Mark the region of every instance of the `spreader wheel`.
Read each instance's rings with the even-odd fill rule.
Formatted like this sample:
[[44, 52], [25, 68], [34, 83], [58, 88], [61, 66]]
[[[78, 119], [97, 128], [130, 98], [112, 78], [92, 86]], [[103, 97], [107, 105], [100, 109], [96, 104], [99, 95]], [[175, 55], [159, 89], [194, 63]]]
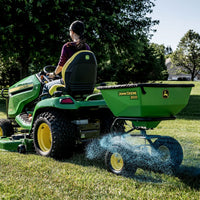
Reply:
[[161, 162], [167, 163], [173, 167], [175, 168], [180, 167], [178, 166], [182, 163], [183, 157], [183, 151], [181, 146], [179, 142], [173, 138], [171, 137], [164, 136], [164, 137], [159, 138], [155, 141], [153, 145], [155, 150], [159, 153], [159, 158]]
[[119, 146], [114, 146], [110, 149], [112, 150], [108, 150], [105, 155], [105, 164], [107, 168], [107, 170], [115, 174], [120, 175], [134, 175], [137, 169], [134, 165], [129, 162], [128, 161], [130, 155], [128, 151], [125, 149]]
[[34, 123], [33, 130], [33, 139], [36, 152], [40, 155], [45, 156], [56, 158], [69, 157], [72, 155], [74, 143], [75, 143], [76, 129], [75, 125], [73, 124], [69, 121], [63, 118], [60, 113], [53, 111], [48, 111], [50, 112], [45, 112], [40, 114], [36, 119]]
[[0, 119], [0, 137], [4, 136], [7, 137], [8, 137], [14, 134], [14, 130], [11, 122], [9, 119]]

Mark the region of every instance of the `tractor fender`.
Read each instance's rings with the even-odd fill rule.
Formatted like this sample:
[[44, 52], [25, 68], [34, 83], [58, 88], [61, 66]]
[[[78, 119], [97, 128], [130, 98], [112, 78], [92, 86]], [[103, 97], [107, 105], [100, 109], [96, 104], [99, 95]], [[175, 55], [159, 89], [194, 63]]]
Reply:
[[[43, 109], [44, 110], [53, 108], [69, 110], [74, 109], [78, 109], [80, 107], [76, 102], [71, 96], [67, 95], [68, 96], [58, 97], [48, 98], [40, 101], [40, 102], [37, 103], [34, 109], [32, 117], [33, 118], [32, 122], [32, 124], [34, 120], [38, 113], [41, 113]], [[65, 98], [69, 98], [74, 102], [72, 103], [66, 104], [62, 104], [61, 101], [63, 99], [67, 99]]]
[[[54, 108], [62, 110], [77, 110], [81, 107], [97, 107], [102, 108], [106, 107], [107, 108], [106, 102], [103, 100], [82, 101], [77, 101], [72, 97], [69, 95], [64, 95], [66, 96], [59, 97], [55, 97], [49, 98], [42, 100], [36, 104], [35, 108], [33, 112], [32, 118], [32, 122], [31, 127], [33, 126], [33, 123], [36, 116], [44, 110], [51, 108]], [[71, 100], [66, 102], [68, 103], [62, 103], [63, 98], [64, 99], [69, 99]]]

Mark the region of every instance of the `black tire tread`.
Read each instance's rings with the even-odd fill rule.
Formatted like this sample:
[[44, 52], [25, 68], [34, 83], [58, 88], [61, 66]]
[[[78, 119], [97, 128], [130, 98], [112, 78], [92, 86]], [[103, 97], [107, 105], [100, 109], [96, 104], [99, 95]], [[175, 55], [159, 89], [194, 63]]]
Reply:
[[[41, 155], [55, 158], [70, 157], [72, 153], [72, 149], [75, 143], [76, 133], [76, 126], [69, 121], [65, 119], [65, 118], [60, 112], [56, 111], [49, 111], [39, 114], [35, 121], [33, 128], [33, 132], [34, 144], [36, 152]], [[47, 154], [44, 153], [39, 149], [37, 139], [37, 132], [38, 124], [41, 124], [42, 122], [46, 122], [49, 126], [51, 130], [52, 136], [52, 146], [50, 152]]]
[[[107, 170], [117, 175], [129, 176], [133, 176], [136, 172], [137, 171], [137, 167], [133, 165], [133, 162], [130, 162], [129, 159], [131, 159], [131, 154], [128, 149], [120, 147], [120, 145], [114, 145], [112, 148], [113, 150], [110, 151], [108, 150], [105, 155], [105, 163]], [[112, 167], [110, 163], [110, 159], [112, 155], [115, 150], [114, 149], [116, 149], [118, 153], [122, 156], [124, 164], [124, 166], [121, 171], [115, 171]]]
[[177, 166], [181, 165], [183, 158], [183, 150], [179, 142], [175, 139], [171, 137], [167, 136], [162, 136], [164, 137], [159, 138], [155, 141], [153, 145], [156, 150], [161, 146], [163, 145], [167, 147], [169, 149], [170, 153], [170, 158], [172, 163], [174, 167], [179, 167]]
[[11, 122], [9, 119], [0, 119], [0, 127], [2, 128], [3, 132], [3, 136], [8, 137], [9, 137], [14, 134], [14, 130]]

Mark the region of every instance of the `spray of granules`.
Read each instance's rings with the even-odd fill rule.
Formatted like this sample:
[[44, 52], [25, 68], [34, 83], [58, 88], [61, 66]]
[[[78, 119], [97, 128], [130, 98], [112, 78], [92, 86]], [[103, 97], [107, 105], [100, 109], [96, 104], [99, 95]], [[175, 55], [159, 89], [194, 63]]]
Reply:
[[94, 140], [87, 146], [86, 151], [86, 157], [89, 159], [100, 159], [104, 158], [105, 154], [105, 152], [110, 151], [108, 152], [114, 153], [114, 152], [116, 148], [114, 147], [118, 147], [122, 150], [120, 152], [122, 157], [124, 161], [130, 165], [133, 165], [134, 167], [141, 168], [147, 170], [163, 173], [170, 174], [172, 173], [172, 164], [170, 161], [164, 162], [161, 160], [160, 155], [157, 151], [152, 148], [151, 149], [149, 145], [139, 144], [138, 139], [137, 137], [132, 137], [128, 134], [121, 134], [112, 133], [114, 134], [110, 134], [106, 135], [100, 139], [96, 139]]

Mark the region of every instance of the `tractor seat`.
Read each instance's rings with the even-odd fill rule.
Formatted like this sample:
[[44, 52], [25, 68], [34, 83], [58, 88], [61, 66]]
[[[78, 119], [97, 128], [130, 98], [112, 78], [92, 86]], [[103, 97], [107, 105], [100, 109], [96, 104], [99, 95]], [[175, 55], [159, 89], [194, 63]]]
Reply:
[[49, 93], [52, 97], [54, 95], [58, 92], [56, 91], [61, 91], [62, 94], [68, 94], [74, 97], [77, 95], [86, 95], [92, 94], [96, 83], [97, 69], [97, 62], [94, 53], [88, 50], [82, 50], [77, 52], [67, 61], [63, 67], [62, 72], [62, 77], [64, 84], [58, 84], [54, 85], [50, 88]]

